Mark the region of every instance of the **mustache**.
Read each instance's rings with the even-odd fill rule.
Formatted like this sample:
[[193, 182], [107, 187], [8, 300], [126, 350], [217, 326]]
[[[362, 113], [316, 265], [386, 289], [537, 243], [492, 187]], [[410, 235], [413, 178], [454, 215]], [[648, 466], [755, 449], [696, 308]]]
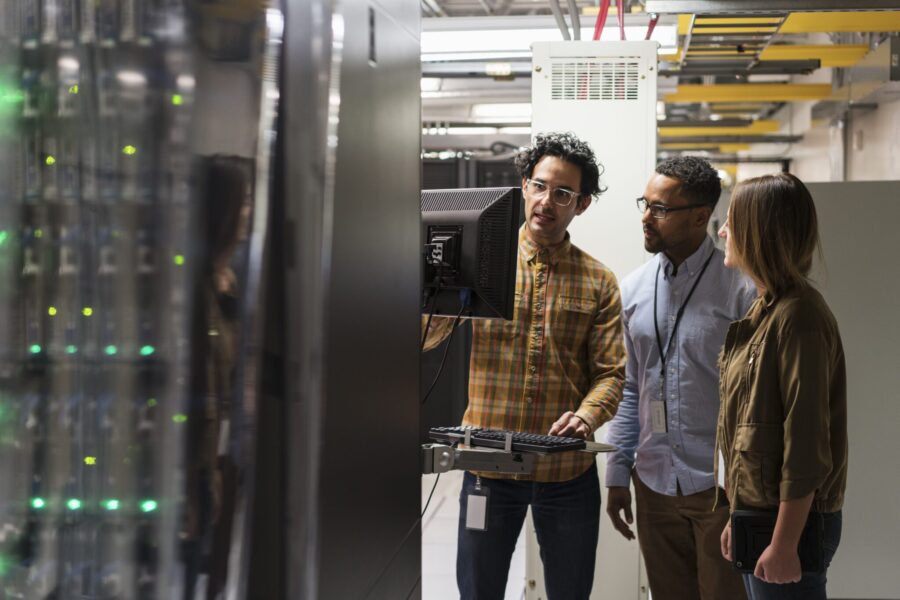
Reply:
[[644, 232], [648, 232], [659, 235], [658, 234], [658, 232], [652, 227], [648, 225], [643, 225], [642, 229], [643, 229]]

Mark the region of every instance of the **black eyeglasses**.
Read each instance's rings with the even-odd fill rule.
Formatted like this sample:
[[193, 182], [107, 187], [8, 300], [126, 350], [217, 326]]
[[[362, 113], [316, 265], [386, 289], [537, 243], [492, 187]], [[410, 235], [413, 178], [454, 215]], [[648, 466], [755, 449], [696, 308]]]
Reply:
[[666, 218], [669, 212], [674, 212], [693, 209], [698, 207], [709, 206], [705, 204], [696, 204], [680, 207], [668, 207], [664, 205], [655, 203], [651, 204], [647, 199], [643, 197], [636, 198], [636, 203], [639, 210], [642, 213], [649, 209], [652, 217], [661, 220]]

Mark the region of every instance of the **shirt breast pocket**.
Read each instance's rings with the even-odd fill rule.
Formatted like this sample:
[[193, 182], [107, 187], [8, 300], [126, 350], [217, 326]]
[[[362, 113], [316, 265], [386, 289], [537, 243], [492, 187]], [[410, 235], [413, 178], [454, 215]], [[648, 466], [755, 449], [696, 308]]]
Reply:
[[597, 303], [595, 299], [586, 297], [561, 296], [558, 301], [558, 311], [552, 327], [557, 340], [570, 345], [574, 348], [580, 348], [585, 341], [592, 325], [597, 308]]
[[683, 346], [683, 352], [695, 363], [714, 370], [717, 365], [716, 359], [723, 347], [728, 326], [728, 321], [712, 316], [698, 316], [693, 319], [686, 329], [686, 342]]

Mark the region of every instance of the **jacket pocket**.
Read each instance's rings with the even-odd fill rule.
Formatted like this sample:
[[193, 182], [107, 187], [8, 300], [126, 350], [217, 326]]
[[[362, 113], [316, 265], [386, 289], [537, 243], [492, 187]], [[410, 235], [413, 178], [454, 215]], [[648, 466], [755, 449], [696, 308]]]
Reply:
[[783, 455], [783, 427], [779, 424], [746, 423], [738, 425], [735, 433], [734, 448], [737, 455], [736, 497], [740, 503], [753, 507], [767, 507], [778, 506], [780, 499], [779, 487], [781, 478], [781, 470]]

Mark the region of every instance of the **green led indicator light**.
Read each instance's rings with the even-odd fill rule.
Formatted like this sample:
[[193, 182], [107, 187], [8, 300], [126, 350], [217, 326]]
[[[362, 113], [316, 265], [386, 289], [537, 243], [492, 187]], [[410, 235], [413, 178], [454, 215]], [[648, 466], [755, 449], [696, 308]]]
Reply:
[[96, 457], [92, 456], [85, 456], [84, 461], [85, 465], [93, 466], [96, 465], [97, 461]]
[[172, 416], [172, 421], [176, 423], [183, 423], [187, 422], [188, 418], [187, 415], [183, 414], [176, 414]]
[[56, 162], [56, 160], [54, 156], [50, 155], [48, 155], [45, 160], [45, 164], [48, 166], [53, 166]]
[[76, 498], [70, 498], [66, 503], [67, 508], [72, 511], [75, 511], [80, 509], [82, 505], [81, 501]]
[[148, 356], [152, 355], [155, 351], [154, 347], [150, 345], [146, 345], [141, 347], [139, 353], [140, 351], [141, 356]]
[[77, 353], [77, 346], [71, 344], [66, 346], [65, 350], [67, 354], [73, 354]]
[[147, 406], [152, 408], [153, 407], [157, 406], [158, 402], [155, 398], [151, 398], [147, 400]]
[[183, 103], [183, 99], [182, 95], [178, 94], [173, 94], [171, 100], [173, 105], [177, 106], [181, 106]]
[[105, 509], [109, 511], [117, 511], [120, 507], [120, 500], [112, 498], [106, 500], [102, 503]]
[[0, 230], [0, 246], [4, 245], [8, 239], [9, 235], [7, 231], [3, 230]]
[[78, 84], [76, 84], [69, 87], [68, 92], [71, 94], [78, 94], [79, 92], [79, 88]]
[[122, 148], [122, 153], [129, 156], [136, 154], [137, 150], [136, 146], [131, 145], [127, 145]]
[[93, 313], [93, 311], [91, 307], [84, 307], [82, 310], [82, 314], [87, 317], [91, 316]]
[[32, 498], [30, 503], [32, 508], [38, 510], [42, 509], [46, 506], [46, 502], [43, 498], [39, 497]]
[[175, 265], [179, 266], [183, 266], [185, 263], [185, 258], [183, 255], [179, 254], [174, 256], [173, 261]]
[[109, 345], [105, 347], [104, 351], [106, 354], [111, 356], [116, 354], [118, 350], [116, 346], [114, 345]]
[[156, 501], [151, 499], [141, 501], [140, 506], [141, 512], [148, 513], [152, 512], [157, 509], [158, 505]]
[[42, 229], [35, 229], [34, 232], [34, 236], [37, 238], [42, 238], [43, 234], [43, 233]]
[[51, 316], [55, 316], [57, 313], [58, 312], [56, 307], [50, 306], [48, 309], [48, 315]]
[[35, 354], [36, 354], [40, 353], [42, 349], [40, 345], [38, 344], [32, 344], [29, 348], [30, 353]]
[[17, 103], [23, 101], [25, 97], [23, 93], [19, 91], [11, 91], [2, 95], [2, 101], [9, 103]]

